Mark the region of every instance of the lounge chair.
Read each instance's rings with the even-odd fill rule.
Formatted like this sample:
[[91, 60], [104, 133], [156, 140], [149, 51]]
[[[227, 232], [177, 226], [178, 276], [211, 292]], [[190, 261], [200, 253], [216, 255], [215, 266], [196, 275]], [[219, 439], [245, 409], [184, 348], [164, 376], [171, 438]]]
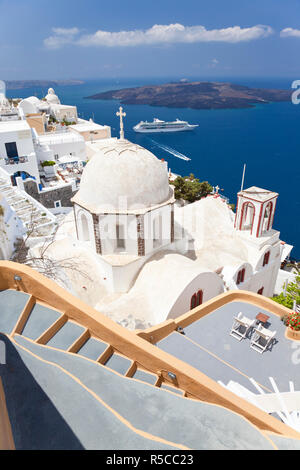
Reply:
[[234, 318], [234, 322], [230, 332], [230, 335], [239, 340], [240, 341], [245, 338], [249, 332], [254, 326], [256, 322], [255, 318], [252, 320], [243, 315], [241, 311], [236, 318], [235, 316]]
[[250, 347], [260, 353], [263, 353], [273, 341], [275, 337], [276, 333], [276, 331], [272, 331], [268, 330], [260, 325], [256, 328], [254, 330], [253, 338], [252, 336]]

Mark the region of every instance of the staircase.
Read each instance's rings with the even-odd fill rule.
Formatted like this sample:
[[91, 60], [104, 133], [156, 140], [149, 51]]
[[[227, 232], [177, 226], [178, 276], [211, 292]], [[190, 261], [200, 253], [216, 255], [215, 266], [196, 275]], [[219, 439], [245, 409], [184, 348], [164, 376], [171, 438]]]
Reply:
[[2, 381], [15, 445], [17, 449], [210, 449], [271, 449], [275, 446], [254, 426], [242, 417], [228, 409], [184, 397], [182, 391], [165, 382], [157, 375], [141, 368], [129, 357], [123, 355], [100, 338], [93, 336], [87, 328], [70, 319], [67, 315], [39, 301], [27, 293], [10, 289], [0, 291], [0, 339], [6, 346], [6, 364], [0, 366], [0, 377]]
[[0, 178], [0, 191], [3, 195], [8, 203], [22, 222], [27, 232], [30, 231], [32, 237], [42, 237], [51, 235], [54, 231], [56, 219], [54, 215], [25, 192], [16, 187], [11, 185], [8, 181], [3, 178]]

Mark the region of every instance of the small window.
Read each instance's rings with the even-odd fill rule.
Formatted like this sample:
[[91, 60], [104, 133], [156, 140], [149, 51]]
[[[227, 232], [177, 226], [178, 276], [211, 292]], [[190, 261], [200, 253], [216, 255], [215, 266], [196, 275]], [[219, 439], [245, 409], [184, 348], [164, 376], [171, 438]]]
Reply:
[[16, 142], [11, 142], [9, 143], [5, 143], [6, 151], [8, 159], [9, 158], [14, 158], [19, 156], [18, 153]]
[[118, 224], [116, 226], [116, 230], [117, 248], [120, 249], [125, 249], [125, 234], [124, 225]]
[[197, 306], [201, 305], [203, 301], [203, 291], [201, 290], [199, 290], [197, 294]]
[[55, 153], [54, 158], [56, 161], [59, 159], [59, 155], [57, 154], [56, 155]]
[[160, 214], [158, 217], [153, 220], [153, 248], [155, 248], [159, 247], [162, 243], [162, 218]]
[[55, 201], [54, 205], [56, 209], [57, 208], [61, 207], [61, 201]]
[[243, 282], [244, 282], [245, 276], [245, 268], [243, 268], [243, 269], [239, 271], [237, 277], [237, 281], [236, 283], [237, 285]]
[[269, 251], [265, 253], [263, 261], [263, 266], [267, 265], [269, 262], [270, 255], [270, 251]]
[[194, 294], [191, 299], [190, 306], [191, 311], [193, 309], [197, 306], [197, 296], [198, 295]]
[[197, 293], [193, 294], [192, 298], [191, 296], [190, 308], [191, 310], [202, 304], [203, 300], [203, 291], [201, 290], [200, 289]]
[[264, 287], [261, 287], [258, 291], [257, 293], [260, 295], [263, 295]]

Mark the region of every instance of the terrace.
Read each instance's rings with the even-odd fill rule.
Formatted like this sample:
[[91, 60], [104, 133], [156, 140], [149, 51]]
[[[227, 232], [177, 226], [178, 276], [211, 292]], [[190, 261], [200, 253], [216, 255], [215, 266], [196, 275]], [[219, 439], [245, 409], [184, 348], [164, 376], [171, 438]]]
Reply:
[[[250, 303], [238, 301], [233, 301], [216, 309], [196, 320], [189, 323], [188, 319], [184, 319], [188, 325], [178, 331], [173, 331], [165, 337], [156, 343], [159, 348], [192, 366], [220, 384], [227, 386], [231, 381], [235, 382], [237, 393], [245, 387], [249, 392], [254, 393], [256, 397], [263, 393], [275, 395], [269, 376], [274, 379], [280, 392], [300, 391], [300, 377], [299, 373], [300, 355], [300, 342], [292, 341], [285, 336], [286, 328], [279, 316]], [[239, 341], [230, 334], [234, 319], [240, 312], [251, 320], [256, 319], [256, 315], [260, 313], [266, 314], [269, 318], [265, 326], [270, 333], [276, 331], [275, 338], [263, 353], [258, 352], [250, 347], [254, 331], [253, 327], [247, 336]], [[250, 380], [254, 379], [258, 387]], [[180, 326], [180, 319], [175, 323]], [[299, 396], [298, 403], [300, 409]], [[277, 414], [273, 415], [278, 418]]]

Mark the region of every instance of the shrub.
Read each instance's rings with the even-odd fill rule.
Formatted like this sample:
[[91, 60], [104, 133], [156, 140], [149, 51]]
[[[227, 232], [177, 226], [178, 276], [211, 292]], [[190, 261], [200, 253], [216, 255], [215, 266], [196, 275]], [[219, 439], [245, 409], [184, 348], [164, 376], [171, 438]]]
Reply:
[[42, 167], [51, 166], [53, 166], [57, 163], [54, 161], [43, 161], [41, 164]]
[[193, 202], [202, 198], [205, 197], [212, 192], [212, 186], [206, 181], [202, 182], [198, 179], [192, 174], [189, 176], [183, 177], [179, 176], [170, 184], [173, 184], [175, 188], [175, 199], [183, 199], [189, 202]]

